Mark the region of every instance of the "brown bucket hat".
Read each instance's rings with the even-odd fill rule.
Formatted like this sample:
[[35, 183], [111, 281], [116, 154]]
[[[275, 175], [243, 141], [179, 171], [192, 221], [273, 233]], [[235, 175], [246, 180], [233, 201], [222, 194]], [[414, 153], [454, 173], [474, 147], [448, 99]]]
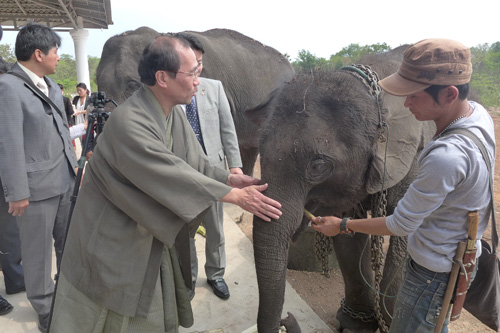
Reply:
[[469, 82], [472, 74], [471, 54], [469, 48], [456, 41], [445, 39], [425, 39], [414, 44], [407, 48], [404, 54], [403, 60], [398, 71], [382, 80], [379, 83], [384, 90], [393, 95], [400, 96], [406, 96], [423, 90], [432, 85], [461, 85]]

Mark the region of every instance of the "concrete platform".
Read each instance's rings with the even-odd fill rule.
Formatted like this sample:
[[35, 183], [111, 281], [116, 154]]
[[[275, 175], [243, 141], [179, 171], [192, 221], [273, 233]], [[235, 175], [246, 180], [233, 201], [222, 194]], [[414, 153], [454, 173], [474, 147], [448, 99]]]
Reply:
[[[253, 245], [225, 211], [224, 218], [224, 226], [226, 241], [227, 265], [225, 279], [230, 289], [231, 297], [225, 301], [220, 299], [213, 294], [211, 287], [207, 284], [204, 269], [205, 257], [204, 253], [205, 239], [197, 234], [196, 239], [199, 263], [199, 275], [196, 287], [196, 293], [192, 303], [194, 314], [194, 325], [189, 328], [180, 328], [180, 333], [199, 333], [203, 332], [224, 333], [240, 333], [250, 328], [256, 324], [258, 305], [258, 292], [253, 252]], [[3, 280], [3, 276], [0, 272], [0, 294], [6, 298], [14, 307], [13, 312], [0, 317], [0, 332], [5, 333], [38, 332], [36, 314], [27, 300], [25, 292], [15, 295], [6, 295]], [[332, 332], [329, 328], [300, 297], [287, 282], [284, 308], [282, 317], [286, 317], [287, 311], [293, 313], [299, 322], [303, 333], [325, 333]], [[225, 210], [231, 210], [232, 215], [240, 208], [233, 206], [228, 206]], [[55, 263], [55, 255], [53, 261]]]

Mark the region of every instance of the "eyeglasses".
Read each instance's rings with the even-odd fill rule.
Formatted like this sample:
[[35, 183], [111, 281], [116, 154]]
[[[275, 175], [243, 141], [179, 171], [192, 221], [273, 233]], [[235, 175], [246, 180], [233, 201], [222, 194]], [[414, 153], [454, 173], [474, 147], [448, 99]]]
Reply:
[[173, 71], [166, 71], [168, 72], [177, 74], [178, 73], [184, 74], [193, 78], [193, 80], [198, 77], [199, 77], [200, 73], [199, 67], [197, 67], [193, 72], [189, 72], [179, 71], [175, 72]]

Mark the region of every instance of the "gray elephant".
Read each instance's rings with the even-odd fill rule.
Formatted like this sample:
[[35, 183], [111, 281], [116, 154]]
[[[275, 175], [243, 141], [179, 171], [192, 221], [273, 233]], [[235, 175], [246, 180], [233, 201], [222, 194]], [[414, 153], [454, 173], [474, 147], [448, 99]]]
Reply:
[[[243, 172], [251, 176], [258, 152], [257, 127], [246, 118], [244, 112], [264, 102], [266, 97], [274, 90], [293, 77], [294, 71], [291, 65], [283, 55], [274, 49], [235, 31], [224, 29], [214, 29], [203, 32], [186, 31], [197, 37], [203, 45], [205, 52], [203, 59], [204, 66], [202, 76], [209, 78], [220, 80], [223, 84], [231, 109], [238, 138], [243, 165]], [[143, 50], [154, 38], [163, 35], [148, 27], [141, 27], [134, 31], [128, 31], [111, 38], [105, 43], [97, 71], [96, 80], [100, 91], [105, 91], [108, 97], [120, 104], [141, 86], [137, 69], [139, 60]]]
[[[267, 103], [247, 112], [248, 116], [260, 126], [260, 154], [262, 181], [269, 184], [266, 195], [282, 203], [282, 218], [269, 224], [254, 216], [253, 225], [254, 250], [259, 290], [258, 333], [277, 332], [283, 308], [288, 252], [290, 240], [295, 240], [306, 227], [307, 221], [303, 216], [304, 206], [316, 215], [365, 216], [367, 211], [373, 208], [372, 201], [385, 188], [387, 204], [380, 206], [390, 214], [416, 175], [416, 160], [424, 145], [430, 140], [435, 129], [433, 123], [417, 121], [411, 113], [403, 107], [404, 99], [378, 92], [377, 77], [383, 78], [397, 71], [405, 45], [385, 54], [371, 56], [359, 62], [370, 67], [361, 66], [344, 68], [337, 71], [321, 71], [299, 74], [281, 88], [274, 92]], [[374, 311], [374, 293], [364, 280], [373, 282], [374, 277], [370, 267], [370, 246], [365, 247], [369, 236], [357, 233], [353, 238], [340, 235], [331, 239], [345, 283], [345, 299], [337, 314], [341, 330], [347, 328], [353, 331], [375, 331], [378, 326]], [[406, 252], [406, 238], [392, 237], [386, 260], [381, 288], [382, 292], [392, 296], [396, 294], [402, 277], [402, 263]], [[388, 311], [392, 313], [394, 298], [383, 298]], [[388, 325], [390, 320], [386, 313], [382, 313]]]

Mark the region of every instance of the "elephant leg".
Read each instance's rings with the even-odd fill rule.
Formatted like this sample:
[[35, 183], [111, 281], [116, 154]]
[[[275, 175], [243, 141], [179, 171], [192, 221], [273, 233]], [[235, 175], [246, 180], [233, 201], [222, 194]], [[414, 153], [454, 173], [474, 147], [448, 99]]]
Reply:
[[240, 153], [242, 160], [243, 166], [242, 170], [244, 174], [252, 176], [258, 153], [258, 148], [256, 147], [244, 147], [240, 146]]
[[386, 256], [383, 274], [383, 278], [381, 282], [381, 291], [385, 296], [381, 295], [381, 306], [384, 319], [387, 325], [390, 326], [392, 319], [396, 297], [403, 279], [406, 266], [407, 244], [407, 237], [402, 237], [392, 236], [390, 239], [390, 245]]
[[[367, 283], [373, 285], [373, 272], [371, 268], [370, 247], [369, 241], [367, 235], [358, 233], [353, 238], [342, 235], [334, 237], [333, 242], [335, 252], [344, 281], [345, 287], [345, 298], [343, 306], [337, 311], [337, 318], [340, 324], [340, 332], [344, 329], [348, 329], [355, 332], [375, 332], [378, 328], [378, 324], [374, 316], [374, 295]], [[361, 261], [361, 274], [360, 271], [360, 259]]]

